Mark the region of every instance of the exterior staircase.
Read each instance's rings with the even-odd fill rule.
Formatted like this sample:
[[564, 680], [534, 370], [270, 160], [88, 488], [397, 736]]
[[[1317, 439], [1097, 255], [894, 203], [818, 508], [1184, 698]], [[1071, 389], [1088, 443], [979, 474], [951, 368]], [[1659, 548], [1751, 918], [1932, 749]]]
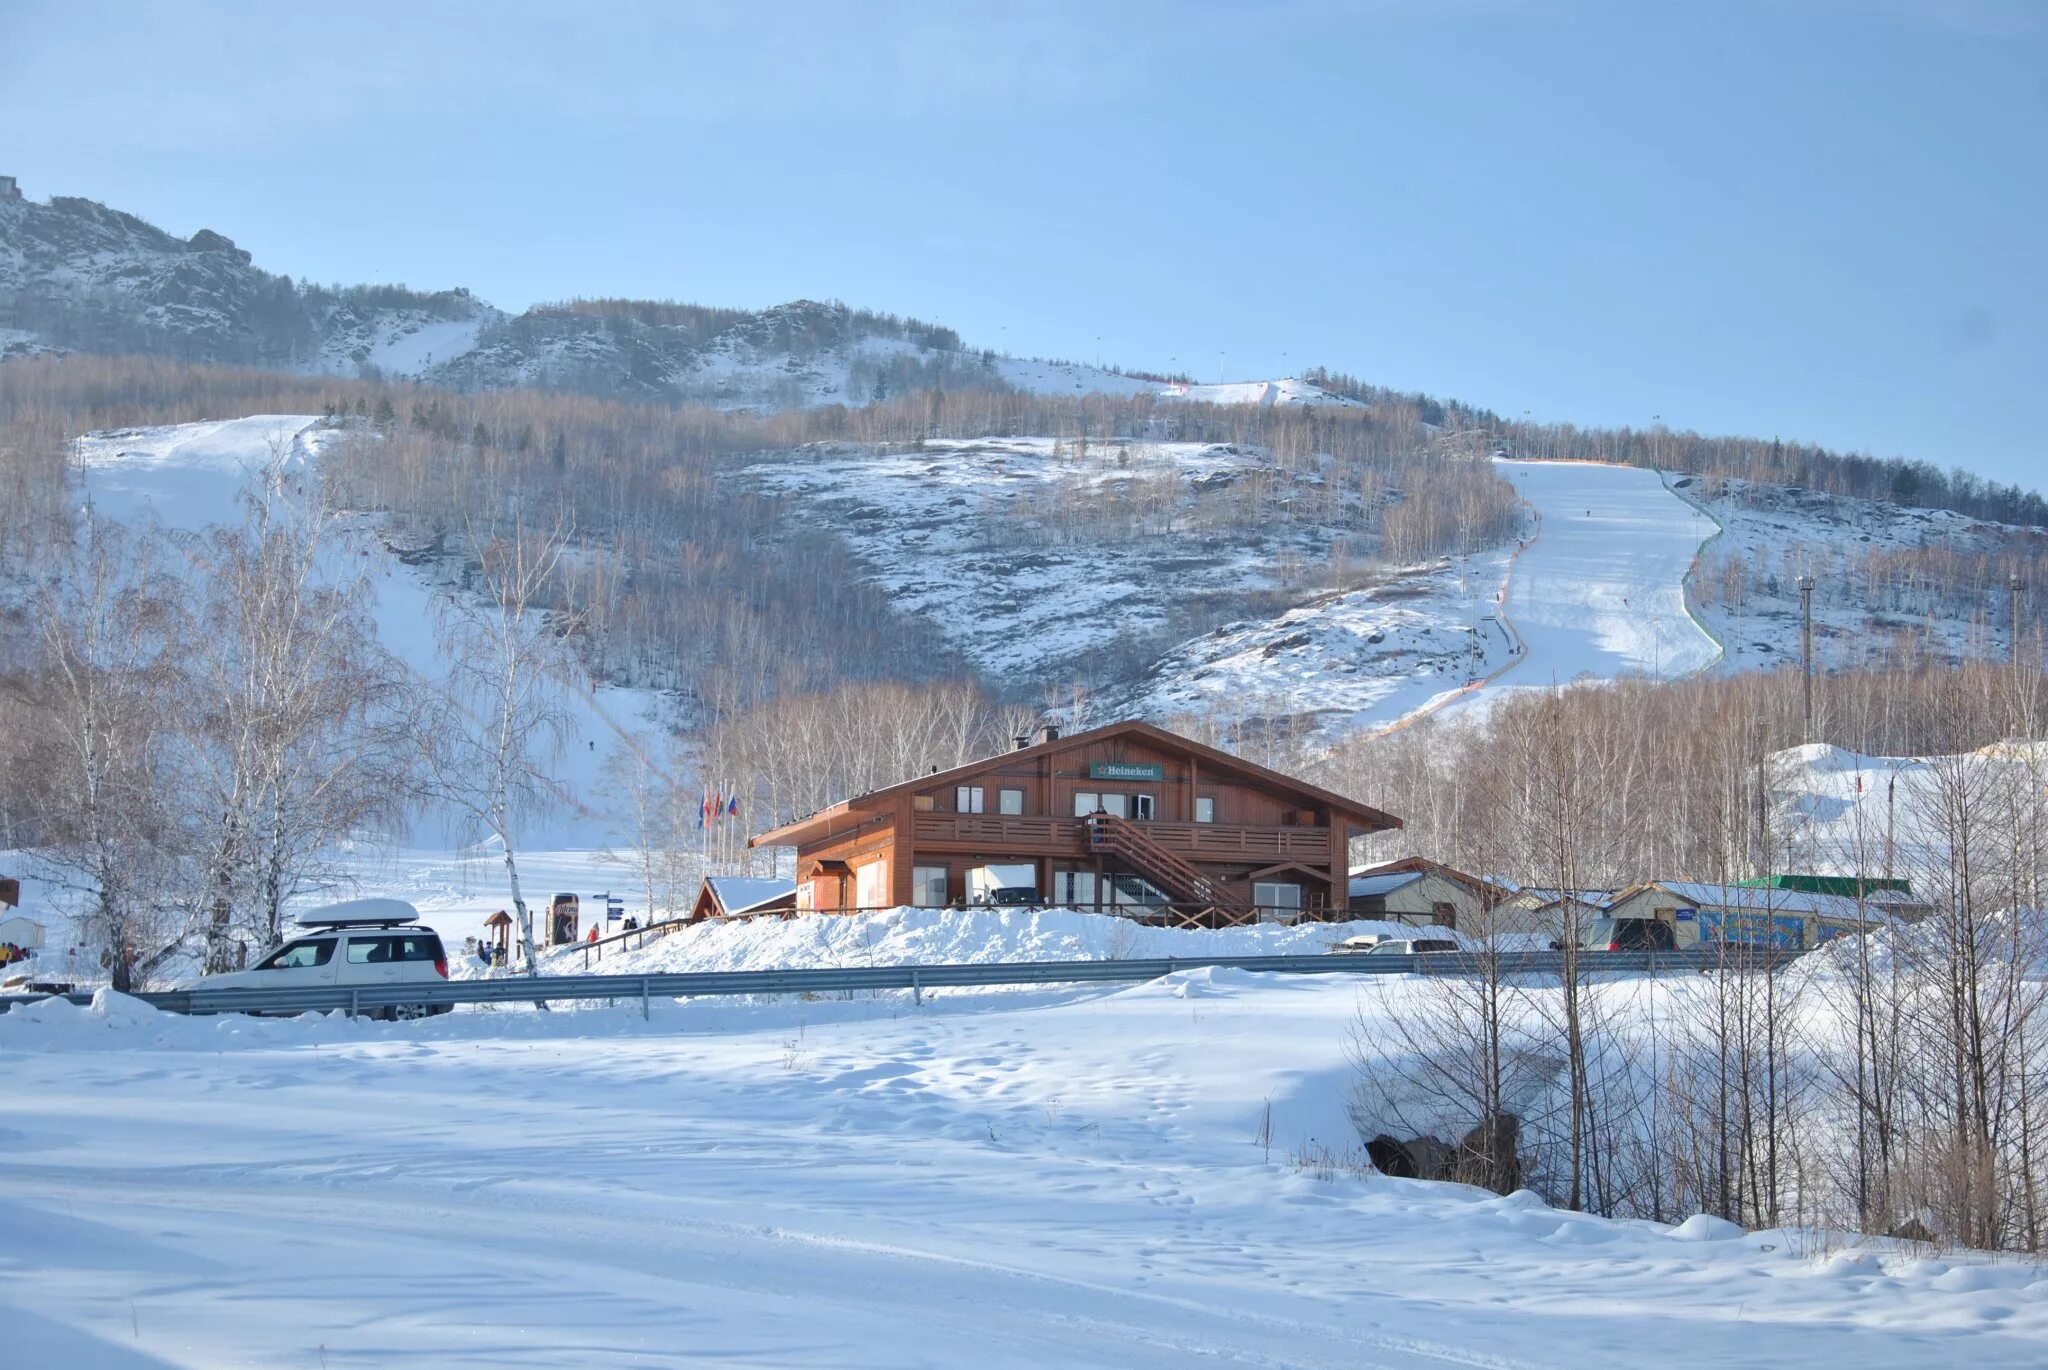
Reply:
[[1180, 902], [1210, 906], [1218, 904], [1216, 883], [1180, 856], [1157, 843], [1128, 821], [1103, 813], [1097, 813], [1087, 818], [1089, 847], [1093, 852], [1112, 855]]

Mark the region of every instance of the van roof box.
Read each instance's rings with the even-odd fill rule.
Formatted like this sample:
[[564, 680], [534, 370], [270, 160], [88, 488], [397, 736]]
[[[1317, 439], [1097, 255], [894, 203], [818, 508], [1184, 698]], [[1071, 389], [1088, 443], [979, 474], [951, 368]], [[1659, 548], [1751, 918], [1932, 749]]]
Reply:
[[359, 898], [316, 908], [298, 916], [296, 920], [299, 927], [327, 929], [355, 926], [377, 926], [388, 927], [417, 922], [420, 916], [417, 908], [406, 901], [388, 898]]

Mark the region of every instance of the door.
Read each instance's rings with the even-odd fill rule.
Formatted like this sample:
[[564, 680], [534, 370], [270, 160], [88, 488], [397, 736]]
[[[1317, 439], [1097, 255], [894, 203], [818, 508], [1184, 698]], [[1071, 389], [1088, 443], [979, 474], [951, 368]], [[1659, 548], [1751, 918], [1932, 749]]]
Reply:
[[296, 941], [286, 945], [257, 966], [239, 983], [267, 988], [300, 988], [328, 986], [336, 982], [337, 967], [334, 957], [337, 945], [336, 939], [330, 937]]

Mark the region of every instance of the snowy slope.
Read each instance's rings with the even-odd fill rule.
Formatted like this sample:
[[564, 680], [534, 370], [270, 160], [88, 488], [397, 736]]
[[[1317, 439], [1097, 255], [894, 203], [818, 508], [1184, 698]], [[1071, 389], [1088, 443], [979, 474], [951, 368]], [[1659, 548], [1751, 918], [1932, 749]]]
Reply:
[[2048, 1356], [2048, 1310], [2036, 1264], [1940, 1255], [1879, 1242], [1848, 1249], [1715, 1223], [1611, 1222], [1461, 1187], [1382, 1179], [1349, 1168], [1357, 1140], [1343, 1112], [1351, 1024], [1378, 1035], [1413, 993], [1403, 979], [1354, 984], [1196, 972], [1118, 993], [1055, 991], [843, 1002], [658, 1005], [649, 1024], [630, 1011], [462, 1013], [420, 1024], [170, 1019], [109, 1002], [101, 1012], [57, 1004], [0, 1015], [8, 1087], [0, 1101], [0, 1345], [23, 1366], [769, 1366], [1186, 1367], [1796, 1367], [2039, 1366]]
[[1339, 396], [1296, 378], [1200, 384], [1146, 380], [1086, 364], [1005, 357], [995, 363], [1000, 377], [1015, 389], [1042, 394], [1100, 394], [1120, 396], [1152, 395], [1161, 399], [1222, 405], [1337, 407], [1365, 408], [1362, 402]]
[[[348, 437], [308, 416], [270, 416], [90, 434], [80, 443], [87, 491], [99, 517], [131, 522], [153, 521], [168, 529], [188, 531], [240, 520], [239, 497], [280, 457], [286, 480], [277, 496], [289, 505], [304, 498], [320, 449]], [[649, 692], [606, 687], [592, 692], [586, 685], [563, 696], [571, 715], [570, 736], [556, 770], [557, 778], [582, 803], [582, 812], [563, 812], [531, 823], [521, 839], [530, 846], [566, 848], [596, 846], [616, 838], [617, 820], [604, 814], [605, 768], [628, 734], [649, 730], [659, 701]], [[397, 560], [377, 536], [378, 524], [365, 520], [350, 528], [328, 561], [335, 579], [366, 575], [373, 590], [378, 638], [397, 658], [426, 679], [446, 670], [433, 633], [444, 590], [424, 573]], [[477, 835], [449, 829], [444, 815], [427, 815], [414, 835], [425, 844], [467, 846]]]
[[1510, 571], [1504, 607], [1526, 644], [1526, 653], [1500, 687], [1513, 688], [1633, 675], [1673, 678], [1702, 670], [1718, 660], [1718, 647], [1687, 613], [1683, 585], [1702, 544], [1714, 532], [1712, 523], [1665, 489], [1656, 471], [1594, 463], [1505, 461], [1497, 463], [1536, 513], [1535, 534]]
[[1958, 513], [1824, 494], [1811, 490], [1730, 480], [1704, 485], [1676, 476], [1726, 530], [1705, 553], [1692, 589], [1702, 616], [1727, 645], [1729, 669], [1768, 668], [1799, 660], [1800, 645], [1798, 577], [1814, 576], [1815, 655], [1821, 670], [1840, 670], [1882, 661], [1901, 639], [1911, 638], [1946, 657], [2003, 656], [2010, 640], [2002, 572], [1958, 595], [1942, 595], [1921, 575], [1885, 576], [1885, 561], [1916, 553], [1994, 554], [2007, 547], [2038, 556], [2043, 532], [1979, 520]]
[[[1151, 641], [1170, 631], [1181, 604], [1198, 598], [1230, 603], [1280, 587], [1276, 563], [1287, 557], [1321, 559], [1338, 529], [1308, 523], [1259, 529], [1213, 526], [1206, 510], [1231, 506], [1251, 480], [1273, 480], [1289, 491], [1315, 482], [1281, 472], [1258, 450], [1194, 443], [1096, 443], [1084, 453], [1044, 437], [976, 441], [931, 440], [910, 452], [840, 443], [769, 456], [746, 468], [746, 477], [763, 489], [803, 499], [831, 519], [852, 546], [870, 579], [886, 589], [899, 611], [926, 618], [981, 671], [1011, 684], [1088, 669], [1098, 654], [1124, 641]], [[1118, 500], [1128, 504], [1128, 517], [1111, 517]]]

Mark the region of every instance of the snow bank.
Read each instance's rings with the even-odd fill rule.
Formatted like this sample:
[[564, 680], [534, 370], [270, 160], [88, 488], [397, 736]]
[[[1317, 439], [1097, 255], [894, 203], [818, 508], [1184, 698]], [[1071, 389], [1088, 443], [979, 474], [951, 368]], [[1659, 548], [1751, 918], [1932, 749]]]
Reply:
[[[762, 918], [693, 925], [631, 952], [610, 951], [591, 969], [613, 974], [727, 971], [907, 964], [983, 964], [1017, 962], [1326, 954], [1346, 938], [1367, 934], [1409, 936], [1414, 927], [1375, 921], [1182, 930], [1144, 926], [1122, 917], [1060, 909], [897, 909], [856, 914], [813, 914], [786, 919]], [[585, 954], [578, 948], [564, 948], [543, 956], [543, 973], [581, 973]]]

